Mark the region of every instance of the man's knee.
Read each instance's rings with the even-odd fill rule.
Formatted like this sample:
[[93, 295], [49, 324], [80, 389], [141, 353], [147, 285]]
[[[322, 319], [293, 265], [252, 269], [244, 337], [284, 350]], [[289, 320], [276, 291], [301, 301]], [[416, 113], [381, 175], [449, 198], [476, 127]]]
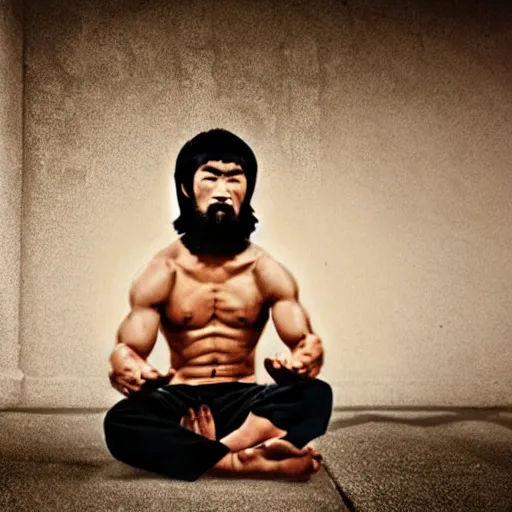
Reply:
[[132, 400], [128, 399], [123, 399], [112, 407], [106, 414], [103, 421], [104, 436], [106, 445], [113, 457], [124, 462], [124, 455], [128, 448], [133, 442], [133, 438], [141, 426], [141, 417], [145, 411]]
[[106, 446], [115, 458], [120, 458], [116, 455], [118, 442], [115, 441], [119, 439], [119, 430], [123, 423], [123, 404], [124, 400], [114, 405], [106, 414], [103, 421], [103, 427]]
[[332, 409], [333, 399], [333, 394], [331, 386], [326, 382], [319, 379], [314, 379], [303, 382], [305, 398], [308, 403], [308, 406], [330, 413]]
[[297, 384], [296, 393], [296, 409], [293, 415], [293, 423], [285, 439], [288, 440], [298, 447], [302, 447], [310, 441], [324, 434], [328, 427], [332, 411], [333, 395], [331, 387], [327, 382], [317, 379], [303, 381]]
[[110, 408], [107, 412], [105, 416], [103, 424], [105, 429], [114, 426], [123, 420], [123, 416], [125, 416], [128, 408], [128, 399], [123, 399]]

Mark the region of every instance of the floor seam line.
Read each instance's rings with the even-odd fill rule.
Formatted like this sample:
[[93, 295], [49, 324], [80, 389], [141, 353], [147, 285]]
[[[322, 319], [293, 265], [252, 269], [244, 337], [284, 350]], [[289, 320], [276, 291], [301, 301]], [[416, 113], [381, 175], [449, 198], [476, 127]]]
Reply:
[[350, 512], [357, 512], [355, 507], [353, 503], [346, 493], [343, 490], [334, 477], [330, 470], [328, 466], [324, 462], [323, 466], [331, 482], [335, 488], [342, 502]]

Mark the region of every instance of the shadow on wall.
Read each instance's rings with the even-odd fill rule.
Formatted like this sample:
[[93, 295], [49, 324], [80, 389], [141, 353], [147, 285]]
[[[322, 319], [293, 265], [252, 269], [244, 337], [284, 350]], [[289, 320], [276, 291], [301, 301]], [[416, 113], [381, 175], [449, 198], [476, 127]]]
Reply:
[[[367, 423], [387, 423], [404, 424], [412, 426], [427, 427], [433, 427], [452, 423], [472, 421], [487, 422], [495, 424], [512, 430], [512, 417], [506, 417], [501, 414], [505, 413], [512, 414], [512, 407], [485, 409], [453, 408], [432, 407], [406, 407], [402, 408], [395, 408], [392, 413], [389, 413], [390, 409], [386, 408], [387, 414], [369, 413], [358, 414], [356, 409], [343, 409], [343, 412], [355, 412], [357, 415], [347, 418], [342, 418], [336, 419], [331, 422], [328, 430], [332, 431], [353, 426], [361, 425]], [[415, 413], [415, 417], [400, 416], [401, 413]], [[417, 413], [434, 413], [431, 415], [423, 414], [422, 417], [417, 417]]]

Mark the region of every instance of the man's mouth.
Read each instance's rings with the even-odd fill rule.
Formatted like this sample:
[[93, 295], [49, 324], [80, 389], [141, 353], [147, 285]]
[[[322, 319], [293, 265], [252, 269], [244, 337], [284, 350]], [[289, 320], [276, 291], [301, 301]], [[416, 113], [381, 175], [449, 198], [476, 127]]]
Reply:
[[231, 205], [223, 203], [215, 203], [211, 205], [210, 204], [209, 209], [213, 214], [222, 213], [228, 214], [234, 212], [233, 208]]

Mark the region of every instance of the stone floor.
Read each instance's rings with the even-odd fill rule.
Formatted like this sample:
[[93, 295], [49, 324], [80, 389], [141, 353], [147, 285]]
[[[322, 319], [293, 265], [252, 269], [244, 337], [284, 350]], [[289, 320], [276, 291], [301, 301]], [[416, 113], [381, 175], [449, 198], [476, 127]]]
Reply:
[[454, 511], [512, 512], [512, 410], [383, 410], [335, 411], [327, 434], [314, 442], [324, 455], [325, 467], [307, 483], [249, 480], [225, 480], [208, 477], [194, 483], [172, 481], [153, 474], [133, 469], [112, 459], [103, 444], [102, 429], [103, 411], [0, 411], [0, 511], [130, 511], [134, 510], [225, 511], [345, 511], [350, 510], [375, 512]]

